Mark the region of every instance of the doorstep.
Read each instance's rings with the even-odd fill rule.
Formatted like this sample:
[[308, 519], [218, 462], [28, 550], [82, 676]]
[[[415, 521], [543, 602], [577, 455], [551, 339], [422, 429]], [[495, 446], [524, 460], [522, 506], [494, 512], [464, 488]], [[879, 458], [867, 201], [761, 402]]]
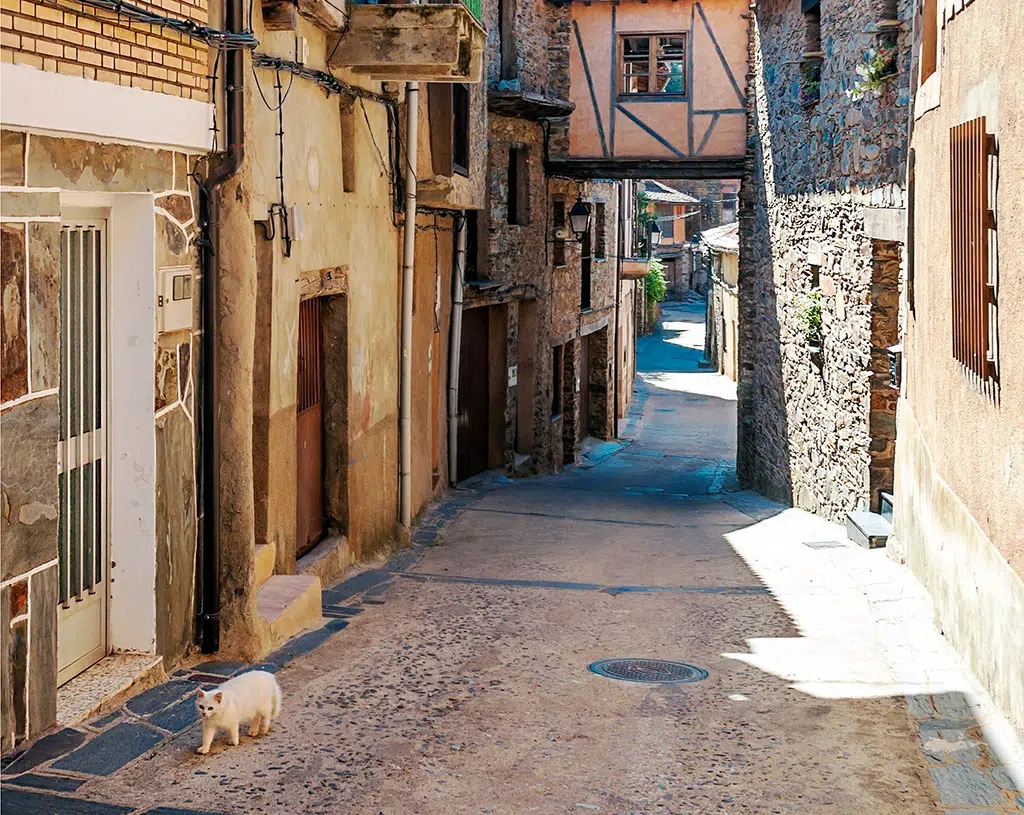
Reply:
[[108, 711], [120, 705], [125, 699], [150, 687], [164, 678], [163, 658], [152, 654], [116, 653], [104, 658], [66, 683], [58, 689], [56, 704], [57, 709], [56, 724], [60, 728], [74, 725], [96, 714]]

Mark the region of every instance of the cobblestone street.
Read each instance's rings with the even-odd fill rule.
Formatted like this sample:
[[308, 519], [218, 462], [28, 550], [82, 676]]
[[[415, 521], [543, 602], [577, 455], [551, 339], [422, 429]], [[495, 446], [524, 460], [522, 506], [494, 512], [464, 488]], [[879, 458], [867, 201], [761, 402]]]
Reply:
[[[704, 301], [667, 304], [660, 330], [638, 343], [638, 391], [619, 442], [588, 442], [583, 463], [561, 475], [516, 481], [487, 472], [421, 518], [412, 548], [325, 591], [325, 628], [303, 635], [267, 660], [284, 690], [283, 712], [267, 736], [230, 747], [220, 737], [207, 757], [195, 754], [201, 738], [190, 701], [198, 685], [243, 669], [243, 665], [200, 665], [75, 734], [15, 758], [4, 770], [3, 813], [329, 813], [357, 815], [575, 813], [750, 813], [910, 815], [1024, 812], [1023, 763], [1010, 733], [931, 621], [930, 602], [917, 582], [882, 550], [864, 550], [848, 541], [843, 529], [802, 511], [785, 508], [735, 488], [735, 383], [699, 368], [704, 346]], [[615, 681], [587, 670], [593, 662], [616, 656], [680, 661], [708, 671], [701, 682], [659, 685]]]

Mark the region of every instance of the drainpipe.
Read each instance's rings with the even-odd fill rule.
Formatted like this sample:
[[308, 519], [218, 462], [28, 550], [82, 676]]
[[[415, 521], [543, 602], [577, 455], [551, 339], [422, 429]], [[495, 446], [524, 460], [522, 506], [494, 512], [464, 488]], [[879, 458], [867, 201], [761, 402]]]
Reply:
[[407, 107], [403, 263], [402, 286], [400, 426], [400, 502], [401, 524], [406, 530], [410, 529], [412, 517], [411, 496], [411, 431], [413, 300], [415, 238], [416, 229], [417, 195], [416, 167], [418, 148], [418, 108], [419, 82], [408, 82], [406, 86], [406, 103]]
[[616, 271], [615, 296], [615, 327], [613, 344], [614, 362], [614, 392], [613, 423], [613, 438], [619, 439], [619, 429], [618, 425], [619, 417], [620, 383], [620, 357], [619, 350], [620, 328], [621, 274], [621, 266], [624, 241], [624, 223], [623, 218], [625, 197], [624, 192], [624, 182], [620, 181], [618, 185], [618, 195]]
[[452, 297], [453, 303], [451, 321], [448, 374], [448, 428], [449, 482], [453, 487], [457, 482], [457, 453], [459, 374], [461, 353], [463, 290], [467, 244], [467, 216], [465, 210], [460, 214], [457, 238], [456, 260], [452, 284]]
[[[220, 192], [222, 185], [238, 173], [244, 158], [244, 55], [241, 49], [232, 49], [226, 53], [225, 94], [227, 149], [202, 184], [203, 193], [200, 197], [200, 222], [206, 225], [206, 239], [202, 254], [201, 306], [200, 315], [201, 347], [197, 395], [201, 408], [201, 419], [197, 426], [198, 470], [201, 493], [197, 527], [202, 566], [199, 630], [200, 647], [203, 654], [219, 651], [220, 641], [219, 461], [220, 446], [218, 374], [219, 362], [219, 276], [216, 257], [219, 245]], [[226, 0], [226, 31], [239, 34], [245, 30], [242, 0]]]

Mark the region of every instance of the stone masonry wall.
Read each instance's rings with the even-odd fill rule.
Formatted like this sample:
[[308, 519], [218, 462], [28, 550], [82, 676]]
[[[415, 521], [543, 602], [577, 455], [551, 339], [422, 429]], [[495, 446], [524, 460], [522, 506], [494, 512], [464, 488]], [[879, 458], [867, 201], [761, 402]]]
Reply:
[[[765, 0], [757, 5], [752, 35], [748, 169], [740, 198], [740, 408], [738, 472], [743, 484], [835, 520], [873, 502], [872, 434], [888, 432], [872, 419], [873, 328], [876, 308], [889, 308], [884, 299], [875, 298], [871, 240], [865, 235], [863, 209], [871, 206], [903, 207], [904, 145], [909, 87], [909, 21], [899, 34], [898, 73], [878, 99], [852, 102], [845, 93], [856, 78], [855, 68], [878, 40], [867, 29], [890, 14], [885, 0], [858, 0], [847, 4], [821, 3], [821, 100], [813, 105], [800, 105], [800, 61], [807, 47], [804, 17], [795, 3]], [[820, 353], [812, 353], [797, 314], [815, 283], [821, 291], [823, 345]], [[911, 2], [898, 0], [899, 18], [910, 21]]]
[[[129, 21], [121, 16], [72, 1], [60, 5], [22, 0], [2, 0], [0, 16], [1, 62], [25, 65], [48, 71], [204, 101], [209, 100], [208, 49], [205, 43], [168, 29]], [[206, 25], [210, 20], [208, 0], [153, 0], [142, 4], [158, 14]]]
[[[4, 682], [2, 732], [4, 749], [51, 726], [55, 717], [56, 663], [58, 480], [54, 457], [59, 431], [61, 232], [59, 190], [153, 192], [157, 267], [185, 265], [197, 271], [195, 190], [187, 174], [195, 157], [166, 151], [3, 131], [2, 255], [3, 337], [0, 431], [4, 440], [0, 468], [3, 486], [0, 531], [3, 541], [2, 575], [5, 608], [13, 609], [8, 625], [0, 626], [0, 661], [11, 682]], [[156, 445], [157, 649], [170, 666], [188, 650], [192, 637], [196, 528], [194, 436], [195, 368], [198, 352], [198, 338], [186, 330], [160, 335], [154, 349], [153, 416]]]

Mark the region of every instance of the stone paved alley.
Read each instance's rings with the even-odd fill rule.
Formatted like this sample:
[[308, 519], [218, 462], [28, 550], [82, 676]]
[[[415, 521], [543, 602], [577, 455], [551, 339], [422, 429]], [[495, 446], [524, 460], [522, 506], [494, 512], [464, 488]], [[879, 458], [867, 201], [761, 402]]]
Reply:
[[[236, 813], [672, 813], [1004, 813], [1024, 811], [1020, 755], [1003, 725], [931, 622], [928, 600], [909, 573], [879, 550], [867, 551], [848, 543], [841, 529], [803, 512], [783, 508], [734, 489], [735, 390], [732, 382], [698, 368], [703, 348], [703, 301], [669, 304], [661, 331], [639, 343], [639, 394], [621, 444], [594, 444], [583, 465], [559, 476], [514, 482], [488, 474], [427, 515], [411, 550], [324, 593], [330, 626], [276, 655], [285, 708], [269, 736], [198, 756], [199, 727], [189, 724], [189, 679], [97, 723], [84, 745], [58, 759], [25, 756], [6, 767], [3, 812], [89, 813], [194, 811]], [[709, 672], [704, 682], [659, 686], [612, 681], [587, 670], [592, 661], [619, 655], [691, 662]], [[140, 740], [104, 737], [113, 728], [129, 728]], [[175, 703], [186, 719], [175, 725]]]

